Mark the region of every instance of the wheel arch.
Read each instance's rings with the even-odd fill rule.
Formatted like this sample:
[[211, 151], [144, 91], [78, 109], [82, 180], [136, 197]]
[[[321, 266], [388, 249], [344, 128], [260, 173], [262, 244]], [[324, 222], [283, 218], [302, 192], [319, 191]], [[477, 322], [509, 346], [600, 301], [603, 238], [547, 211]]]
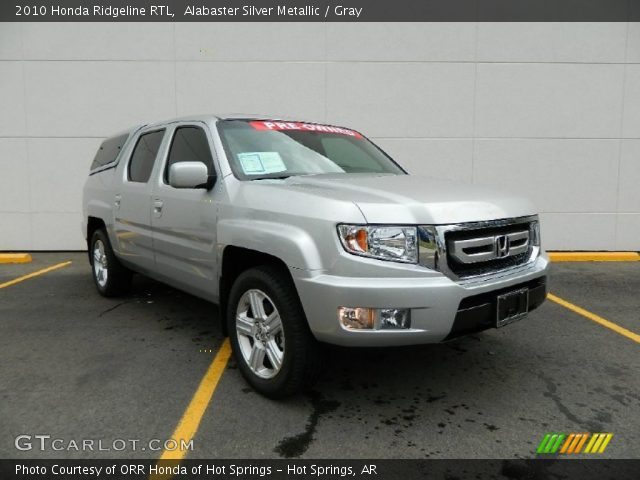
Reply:
[[232, 287], [238, 276], [248, 269], [261, 266], [270, 266], [277, 269], [287, 276], [293, 285], [293, 280], [288, 266], [283, 260], [273, 255], [261, 251], [230, 245], [225, 247], [222, 254], [221, 263], [219, 289], [219, 306], [222, 330], [224, 335], [228, 335], [226, 323], [226, 311], [228, 298]]
[[101, 218], [90, 216], [87, 218], [86, 238], [87, 246], [87, 252], [89, 257], [89, 261], [92, 262], [91, 247], [91, 240], [93, 235], [96, 230], [104, 229], [106, 233], [106, 224]]

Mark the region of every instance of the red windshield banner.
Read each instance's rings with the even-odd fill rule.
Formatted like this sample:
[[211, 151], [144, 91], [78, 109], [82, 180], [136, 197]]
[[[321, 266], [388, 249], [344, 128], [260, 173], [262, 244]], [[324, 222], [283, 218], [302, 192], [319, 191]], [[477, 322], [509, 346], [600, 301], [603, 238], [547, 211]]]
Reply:
[[359, 139], [363, 138], [361, 134], [355, 131], [339, 127], [324, 125], [309, 123], [292, 122], [270, 121], [251, 121], [250, 124], [255, 130], [272, 131], [291, 131], [293, 130], [336, 134], [347, 135]]

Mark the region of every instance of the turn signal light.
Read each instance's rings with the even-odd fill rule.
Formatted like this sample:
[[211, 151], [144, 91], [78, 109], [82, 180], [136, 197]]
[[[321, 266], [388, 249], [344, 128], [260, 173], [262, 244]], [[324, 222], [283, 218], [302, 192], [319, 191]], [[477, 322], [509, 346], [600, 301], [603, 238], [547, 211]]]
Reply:
[[345, 236], [343, 241], [349, 246], [352, 251], [357, 252], [367, 252], [369, 248], [368, 243], [368, 234], [367, 230], [363, 228], [355, 229], [348, 232]]

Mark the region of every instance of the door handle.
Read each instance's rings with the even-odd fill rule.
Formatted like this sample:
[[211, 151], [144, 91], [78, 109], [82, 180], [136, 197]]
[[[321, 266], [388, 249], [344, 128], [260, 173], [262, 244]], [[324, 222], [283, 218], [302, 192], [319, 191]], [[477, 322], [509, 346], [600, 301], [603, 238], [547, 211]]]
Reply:
[[116, 194], [114, 200], [114, 205], [115, 209], [119, 209], [121, 204], [121, 198], [122, 198], [120, 194]]
[[162, 215], [163, 201], [159, 200], [155, 200], [153, 206], [154, 215], [157, 217], [159, 217]]

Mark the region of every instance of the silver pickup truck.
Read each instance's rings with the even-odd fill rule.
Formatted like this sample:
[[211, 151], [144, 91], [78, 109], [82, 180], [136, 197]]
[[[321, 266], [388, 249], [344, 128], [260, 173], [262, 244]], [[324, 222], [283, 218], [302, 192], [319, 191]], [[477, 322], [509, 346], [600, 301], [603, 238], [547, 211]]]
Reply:
[[132, 272], [143, 274], [220, 305], [223, 331], [228, 335], [241, 372], [255, 389], [270, 397], [285, 397], [313, 381], [320, 369], [318, 342], [350, 346], [392, 346], [438, 342], [519, 320], [545, 300], [548, 259], [541, 248], [538, 216], [529, 201], [489, 189], [411, 175], [359, 132], [344, 127], [250, 116], [212, 115], [179, 119], [136, 127], [105, 140], [96, 155], [83, 190], [83, 224], [96, 288], [105, 297], [124, 293], [130, 285]]

